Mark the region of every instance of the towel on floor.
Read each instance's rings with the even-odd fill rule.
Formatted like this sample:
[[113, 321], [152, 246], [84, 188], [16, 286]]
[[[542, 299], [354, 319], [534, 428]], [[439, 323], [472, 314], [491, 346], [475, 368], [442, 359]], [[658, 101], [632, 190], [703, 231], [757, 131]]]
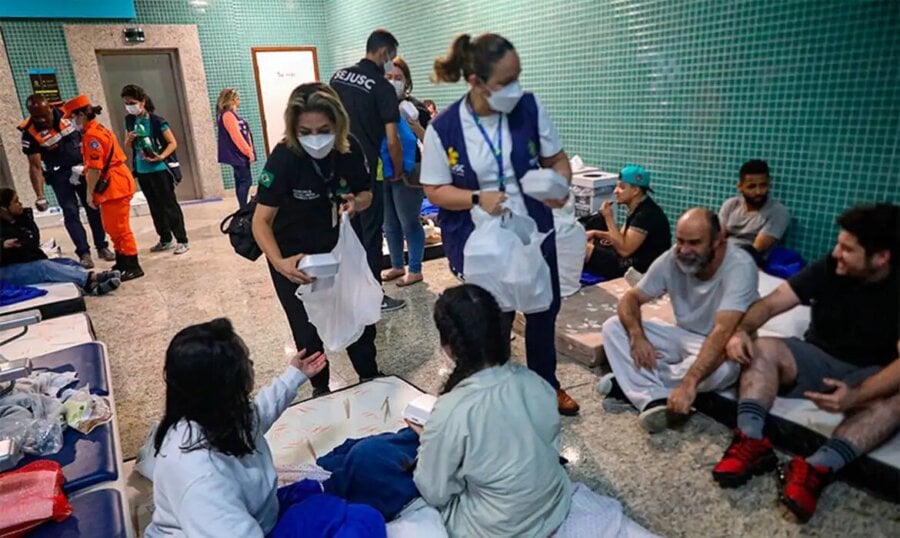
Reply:
[[656, 536], [630, 519], [623, 513], [621, 503], [612, 498], [599, 495], [582, 483], [575, 483], [573, 489], [572, 502], [569, 514], [552, 538], [656, 538]]
[[385, 433], [360, 439], [349, 439], [326, 455], [319, 458], [317, 464], [333, 474], [323, 484], [326, 492], [351, 502], [366, 504], [378, 510], [389, 522], [412, 500], [420, 495], [413, 481], [412, 465], [416, 458], [419, 442], [418, 435], [407, 427], [396, 432]]
[[0, 306], [6, 306], [30, 300], [48, 294], [47, 290], [37, 288], [30, 286], [21, 286], [0, 280]]

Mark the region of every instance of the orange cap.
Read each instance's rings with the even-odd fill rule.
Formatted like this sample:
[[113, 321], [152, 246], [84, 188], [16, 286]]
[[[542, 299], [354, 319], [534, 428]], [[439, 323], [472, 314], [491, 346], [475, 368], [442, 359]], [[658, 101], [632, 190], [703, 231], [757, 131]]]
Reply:
[[92, 105], [87, 95], [81, 94], [65, 102], [62, 107], [62, 110], [66, 119], [70, 118], [73, 112]]

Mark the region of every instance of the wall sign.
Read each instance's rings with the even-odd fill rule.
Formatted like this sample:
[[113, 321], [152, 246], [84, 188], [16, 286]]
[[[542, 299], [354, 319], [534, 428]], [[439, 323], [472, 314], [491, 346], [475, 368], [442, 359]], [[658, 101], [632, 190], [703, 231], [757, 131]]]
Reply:
[[304, 83], [319, 81], [316, 51], [315, 47], [259, 47], [251, 49], [265, 143], [267, 156], [283, 137], [285, 128], [283, 117], [288, 99], [293, 89]]
[[134, 0], [2, 0], [0, 4], [0, 18], [74, 19], [93, 18], [106, 19], [132, 19], [136, 17]]
[[45, 97], [48, 102], [52, 103], [62, 101], [55, 70], [49, 69], [35, 69], [28, 72], [33, 94]]

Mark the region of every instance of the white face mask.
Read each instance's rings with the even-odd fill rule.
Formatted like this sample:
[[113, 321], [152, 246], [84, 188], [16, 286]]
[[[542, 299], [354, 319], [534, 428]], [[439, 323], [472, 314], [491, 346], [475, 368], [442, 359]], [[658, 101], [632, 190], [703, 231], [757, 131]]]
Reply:
[[127, 113], [131, 115], [139, 115], [143, 112], [142, 111], [141, 105], [137, 104], [132, 104], [130, 105], [126, 104], [125, 107]]
[[401, 99], [405, 93], [405, 82], [398, 80], [390, 81], [394, 88], [398, 99]]
[[491, 93], [487, 98], [489, 106], [495, 111], [503, 113], [510, 113], [516, 106], [523, 95], [523, 91], [518, 81], [514, 81], [500, 89]]
[[335, 140], [335, 134], [328, 134], [306, 135], [297, 136], [305, 152], [313, 158], [318, 159], [324, 158], [330, 153], [333, 148]]
[[387, 60], [384, 65], [384, 69], [385, 73], [388, 73], [393, 70], [394, 66], [394, 64], [392, 60]]

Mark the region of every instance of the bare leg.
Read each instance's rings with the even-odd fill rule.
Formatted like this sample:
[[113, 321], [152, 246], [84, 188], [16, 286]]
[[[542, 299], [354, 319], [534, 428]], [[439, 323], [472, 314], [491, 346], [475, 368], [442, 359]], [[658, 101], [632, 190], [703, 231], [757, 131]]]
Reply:
[[745, 368], [740, 378], [740, 398], [755, 400], [767, 409], [771, 408], [778, 393], [779, 386], [793, 382], [797, 375], [797, 365], [790, 350], [780, 338], [759, 338], [754, 342], [753, 359], [749, 367]]
[[874, 401], [864, 408], [848, 416], [837, 428], [832, 437], [845, 439], [853, 444], [862, 453], [867, 453], [876, 448], [885, 441], [900, 428], [900, 393], [893, 396]]

